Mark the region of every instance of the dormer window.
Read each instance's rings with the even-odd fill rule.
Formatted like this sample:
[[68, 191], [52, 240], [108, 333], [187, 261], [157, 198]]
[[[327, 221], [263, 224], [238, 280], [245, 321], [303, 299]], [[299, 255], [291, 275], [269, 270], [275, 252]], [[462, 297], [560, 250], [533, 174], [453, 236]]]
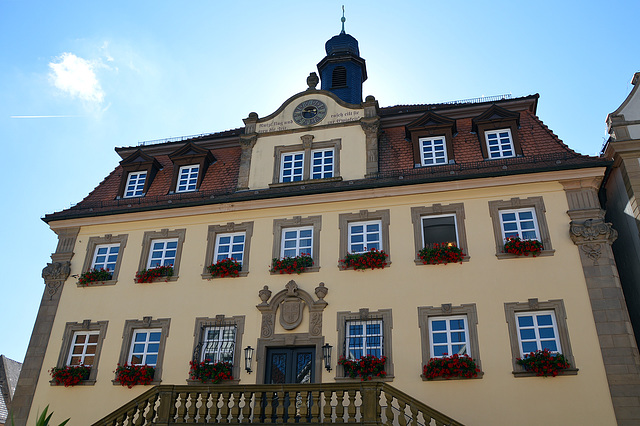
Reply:
[[180, 148], [168, 156], [173, 163], [173, 175], [172, 182], [169, 193], [182, 193], [198, 191], [207, 171], [208, 167], [216, 161], [215, 158], [209, 150], [201, 147], [192, 142], [188, 142]]
[[455, 160], [452, 143], [453, 137], [457, 132], [455, 120], [450, 118], [439, 115], [432, 112], [428, 112], [405, 127], [406, 138], [411, 140], [413, 145], [414, 159], [415, 167], [426, 167], [450, 164]]
[[448, 160], [446, 142], [445, 136], [433, 137], [419, 138], [420, 151], [421, 157], [421, 166], [428, 166], [448, 164]]
[[192, 165], [180, 167], [179, 172], [177, 185], [176, 192], [191, 192], [196, 190], [198, 181], [199, 167], [198, 165]]
[[472, 120], [472, 131], [476, 132], [478, 136], [483, 157], [487, 160], [495, 160], [522, 156], [523, 154], [518, 135], [519, 120], [520, 114], [495, 105], [493, 105], [483, 113]]
[[507, 158], [516, 156], [510, 129], [502, 129], [484, 132], [488, 151], [488, 155], [490, 159], [499, 158]]
[[133, 172], [128, 174], [127, 182], [125, 187], [124, 198], [139, 197], [144, 194], [144, 187], [147, 175], [146, 170], [141, 172]]

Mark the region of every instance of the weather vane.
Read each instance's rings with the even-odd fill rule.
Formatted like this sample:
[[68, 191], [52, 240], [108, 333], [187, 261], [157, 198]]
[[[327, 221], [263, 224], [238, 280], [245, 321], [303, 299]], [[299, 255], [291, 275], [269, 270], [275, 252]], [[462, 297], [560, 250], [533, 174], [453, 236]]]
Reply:
[[341, 19], [342, 25], [342, 29], [341, 34], [344, 34], [345, 32], [344, 24], [346, 20], [346, 19], [344, 15], [344, 5], [342, 5], [342, 7], [343, 15]]

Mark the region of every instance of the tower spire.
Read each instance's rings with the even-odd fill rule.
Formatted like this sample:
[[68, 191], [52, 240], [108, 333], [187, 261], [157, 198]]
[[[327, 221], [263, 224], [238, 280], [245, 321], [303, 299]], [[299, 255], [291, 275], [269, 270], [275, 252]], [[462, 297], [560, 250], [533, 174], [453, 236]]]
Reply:
[[346, 20], [345, 16], [344, 15], [345, 11], [344, 6], [343, 4], [342, 7], [343, 15], [341, 19], [342, 25], [342, 29], [340, 34], [345, 34], [345, 29], [344, 24]]

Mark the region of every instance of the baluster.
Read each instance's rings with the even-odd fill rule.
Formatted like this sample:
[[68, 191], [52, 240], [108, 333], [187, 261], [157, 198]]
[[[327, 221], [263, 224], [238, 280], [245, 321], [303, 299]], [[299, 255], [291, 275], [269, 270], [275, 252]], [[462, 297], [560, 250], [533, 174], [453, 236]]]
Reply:
[[198, 399], [198, 393], [196, 392], [190, 392], [188, 396], [189, 400], [189, 406], [187, 412], [187, 417], [185, 421], [186, 422], [194, 422], [195, 415], [197, 407], [196, 406]]
[[150, 424], [153, 420], [155, 416], [156, 412], [155, 407], [157, 400], [158, 402], [159, 395], [155, 394], [150, 397], [148, 401], [149, 401], [149, 408], [144, 416], [145, 422], [146, 424]]
[[309, 422], [309, 415], [310, 391], [304, 391], [299, 393], [300, 397], [300, 405], [296, 407], [297, 409], [297, 416], [298, 422]]
[[353, 389], [352, 390], [348, 390], [348, 396], [347, 415], [348, 413], [347, 422], [350, 423], [355, 423], [356, 421], [356, 391], [357, 390]]
[[177, 409], [177, 418], [174, 417], [176, 416], [172, 416], [172, 419], [176, 418], [174, 419], [175, 423], [185, 423], [186, 408], [187, 400], [187, 395], [189, 395], [185, 392], [181, 392], [178, 394], [179, 400], [180, 398], [180, 403]]
[[335, 408], [336, 421], [339, 422], [343, 422], [344, 420], [344, 396], [345, 392], [340, 390], [335, 392], [337, 402]]
[[240, 405], [240, 399], [241, 393], [237, 391], [232, 392], [233, 398], [233, 406], [231, 409], [231, 414], [230, 423], [239, 423]]
[[298, 394], [300, 393], [293, 391], [289, 391], [291, 392], [286, 392], [286, 398], [288, 402], [287, 413], [284, 420], [285, 423], [291, 423], [295, 422], [296, 410]]
[[283, 391], [278, 391], [277, 394], [277, 400], [278, 404], [276, 410], [276, 417], [275, 421], [276, 423], [280, 423], [284, 421], [284, 416], [285, 392]]
[[209, 409], [209, 418], [208, 422], [211, 423], [217, 423], [218, 414], [219, 414], [218, 404], [220, 393], [216, 391], [212, 391], [211, 394], [212, 405]]
[[221, 392], [222, 398], [222, 403], [220, 411], [221, 419], [220, 418], [220, 423], [227, 423], [229, 422], [228, 418], [229, 414], [229, 405], [231, 397], [231, 393], [229, 392]]
[[251, 423], [252, 397], [252, 392], [248, 391], [246, 391], [241, 395], [243, 395], [243, 399], [242, 416], [242, 423]]
[[264, 408], [264, 423], [273, 423], [273, 407], [274, 399], [276, 398], [275, 393], [269, 392], [264, 392], [263, 400], [265, 405]]
[[418, 408], [411, 404], [409, 407], [411, 415], [410, 425], [413, 426], [418, 426]]
[[326, 423], [332, 423], [334, 422], [332, 418], [332, 408], [331, 401], [333, 393], [333, 392], [329, 390], [325, 390], [327, 391], [324, 391], [324, 396], [325, 402], [324, 400], [323, 417], [323, 422]]
[[385, 412], [386, 418], [386, 424], [389, 425], [393, 425], [394, 423], [394, 415], [392, 407], [392, 403], [393, 397], [389, 394], [385, 392], [386, 408]]
[[126, 411], [126, 414], [127, 424], [132, 424], [134, 416], [137, 410], [137, 408], [135, 405], [134, 407]]
[[320, 423], [320, 415], [321, 397], [321, 393], [318, 389], [318, 391], [312, 391], [311, 396], [311, 414], [310, 423]]
[[404, 399], [397, 398], [399, 408], [398, 409], [398, 424], [401, 426], [407, 426], [406, 413], [405, 411], [407, 403]]
[[140, 401], [137, 405], [137, 412], [138, 410], [137, 417], [132, 425], [136, 426], [141, 426], [143, 425], [145, 421], [144, 416], [144, 412], [147, 406], [148, 400]]

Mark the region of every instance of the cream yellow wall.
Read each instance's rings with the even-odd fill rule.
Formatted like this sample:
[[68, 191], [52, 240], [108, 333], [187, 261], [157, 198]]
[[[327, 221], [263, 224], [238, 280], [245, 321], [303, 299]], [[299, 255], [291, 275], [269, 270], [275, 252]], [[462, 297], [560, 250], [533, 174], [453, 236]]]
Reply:
[[[323, 336], [334, 348], [334, 370], [315, 380], [332, 383], [335, 376], [335, 360], [341, 343], [337, 341], [337, 311], [392, 309], [394, 378], [390, 384], [464, 424], [616, 424], [578, 251], [569, 238], [566, 196], [559, 182], [543, 182], [386, 197], [373, 190], [368, 198], [331, 202], [329, 198], [309, 197], [304, 205], [233, 211], [208, 214], [201, 209], [168, 209], [165, 215], [180, 213], [180, 217], [134, 220], [145, 214], [131, 215], [129, 222], [83, 226], [78, 236], [71, 274], [80, 274], [90, 236], [129, 234], [116, 286], [78, 288], [73, 277], [65, 283], [29, 419], [31, 425], [36, 412], [49, 403], [57, 419], [72, 417], [72, 425], [88, 425], [149, 388], [142, 386], [129, 389], [111, 384], [121, 347], [125, 319], [172, 318], [163, 365], [162, 384], [185, 384], [194, 341], [195, 317], [246, 315], [242, 344], [256, 346], [260, 325], [258, 292], [265, 284], [276, 294], [290, 278], [311, 295], [320, 281], [329, 289], [323, 323]], [[578, 375], [553, 378], [513, 378], [511, 352], [504, 310], [505, 302], [525, 302], [530, 298], [564, 300], [568, 329]], [[439, 306], [443, 303], [477, 305], [479, 350], [484, 374], [483, 379], [434, 382], [421, 381], [421, 345], [417, 313], [418, 306]], [[488, 201], [543, 196], [546, 209], [546, 217], [555, 254], [548, 257], [497, 260]], [[462, 264], [416, 266], [410, 208], [435, 204], [464, 203], [470, 260]], [[338, 214], [389, 208], [391, 267], [379, 271], [341, 271], [337, 268], [339, 235]], [[95, 386], [50, 387], [48, 370], [57, 363], [65, 322], [80, 322], [85, 319], [109, 321]], [[273, 220], [296, 216], [322, 215], [319, 272], [296, 275], [271, 275], [268, 270], [271, 257]], [[207, 227], [212, 224], [254, 221], [248, 277], [205, 280], [201, 276], [205, 260]], [[164, 229], [187, 228], [178, 281], [136, 284], [132, 281], [139, 263], [143, 232]], [[242, 371], [240, 384], [260, 383], [263, 378]], [[93, 406], [97, 410], [76, 409]]]

